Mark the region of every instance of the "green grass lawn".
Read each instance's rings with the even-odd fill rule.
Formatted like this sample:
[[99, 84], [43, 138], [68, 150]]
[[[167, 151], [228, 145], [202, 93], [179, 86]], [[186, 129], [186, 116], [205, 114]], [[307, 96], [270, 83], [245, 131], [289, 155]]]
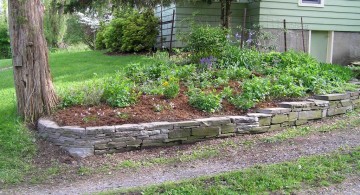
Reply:
[[347, 152], [340, 152], [327, 155], [320, 155], [301, 158], [295, 161], [263, 166], [256, 166], [243, 170], [220, 174], [212, 177], [205, 177], [174, 183], [169, 182], [161, 185], [139, 188], [123, 191], [116, 191], [100, 193], [101, 194], [190, 194], [272, 194], [269, 192], [282, 192], [277, 194], [290, 194], [294, 191], [306, 187], [312, 187], [329, 186], [329, 185], [342, 182], [348, 174], [358, 174], [360, 171], [359, 161], [360, 163], [360, 149], [359, 147]]
[[0, 69], [3, 68], [7, 67], [11, 67], [12, 61], [9, 59], [3, 59], [5, 60], [0, 60]]
[[[13, 70], [0, 71], [0, 76], [1, 80], [0, 85], [0, 158], [0, 184], [17, 183], [21, 181], [26, 172], [32, 168], [30, 161], [32, 157], [36, 152], [36, 147], [32, 133], [25, 128], [21, 120], [16, 116], [16, 109], [15, 92], [13, 82]], [[120, 71], [129, 64], [139, 62], [145, 61], [146, 57], [136, 56], [107, 56], [100, 52], [96, 51], [86, 51], [84, 52], [60, 53], [50, 54], [50, 60], [52, 75], [56, 87], [66, 87], [75, 83], [93, 79], [96, 72], [98, 80], [118, 70]], [[0, 68], [5, 66], [12, 60], [0, 60]]]

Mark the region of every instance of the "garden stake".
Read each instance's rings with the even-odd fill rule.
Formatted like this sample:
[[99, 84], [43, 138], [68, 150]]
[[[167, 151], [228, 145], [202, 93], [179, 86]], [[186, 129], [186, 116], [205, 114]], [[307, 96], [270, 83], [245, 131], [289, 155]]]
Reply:
[[287, 35], [286, 30], [287, 32], [286, 25], [286, 20], [285, 18], [283, 24], [284, 22], [284, 40], [285, 52], [287, 52]]
[[244, 40], [245, 29], [246, 27], [245, 26], [246, 24], [247, 10], [248, 9], [244, 8], [243, 23], [242, 27], [241, 40], [241, 48], [243, 48], [243, 44]]

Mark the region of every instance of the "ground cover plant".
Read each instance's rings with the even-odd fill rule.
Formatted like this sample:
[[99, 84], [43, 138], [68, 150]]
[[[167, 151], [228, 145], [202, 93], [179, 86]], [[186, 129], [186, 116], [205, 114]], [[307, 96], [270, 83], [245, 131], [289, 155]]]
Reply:
[[[201, 57], [198, 62], [185, 64], [181, 61], [193, 61], [193, 57], [181, 57], [175, 56], [169, 59], [165, 53], [161, 52], [156, 53], [145, 63], [134, 63], [123, 71], [119, 71], [105, 79], [91, 81], [83, 83], [81, 87], [74, 87], [75, 90], [61, 90], [62, 108], [71, 107], [68, 109], [62, 110], [53, 118], [62, 125], [75, 125], [79, 122], [81, 126], [103, 125], [107, 122], [111, 125], [129, 123], [147, 122], [161, 120], [181, 120], [209, 116], [210, 114], [223, 115], [241, 114], [249, 110], [262, 105], [263, 103], [295, 98], [301, 98], [315, 94], [320, 94], [336, 92], [344, 92], [348, 90], [353, 90], [357, 87], [347, 82], [352, 78], [353, 74], [349, 68], [337, 65], [320, 63], [307, 54], [293, 51], [282, 53], [274, 52], [262, 53], [252, 49], [241, 49], [237, 46], [227, 45], [220, 55], [215, 56], [201, 56], [203, 53], [198, 53]], [[96, 106], [90, 112], [87, 106]], [[111, 107], [104, 107], [105, 103]], [[80, 117], [76, 120], [75, 115]], [[75, 107], [80, 105], [84, 107]]]

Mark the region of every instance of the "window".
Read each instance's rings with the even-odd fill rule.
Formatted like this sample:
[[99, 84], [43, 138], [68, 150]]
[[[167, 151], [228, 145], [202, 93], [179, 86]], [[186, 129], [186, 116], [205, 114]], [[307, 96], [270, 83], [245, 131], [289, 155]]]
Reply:
[[299, 6], [305, 6], [320, 7], [324, 7], [324, 1], [326, 0], [299, 0]]

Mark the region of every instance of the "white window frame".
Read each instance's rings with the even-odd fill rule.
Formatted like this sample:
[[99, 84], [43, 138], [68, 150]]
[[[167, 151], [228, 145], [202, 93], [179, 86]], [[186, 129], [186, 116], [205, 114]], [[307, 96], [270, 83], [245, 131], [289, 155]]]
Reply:
[[304, 0], [299, 0], [298, 5], [301, 6], [316, 7], [324, 7], [325, 0], [320, 0], [320, 3], [314, 3], [304, 2]]

